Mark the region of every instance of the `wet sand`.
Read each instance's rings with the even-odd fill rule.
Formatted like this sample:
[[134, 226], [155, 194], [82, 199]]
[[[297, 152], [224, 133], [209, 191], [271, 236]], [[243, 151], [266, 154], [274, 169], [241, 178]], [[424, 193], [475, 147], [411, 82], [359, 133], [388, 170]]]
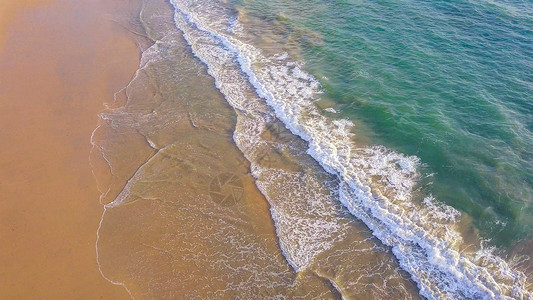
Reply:
[[138, 66], [139, 50], [131, 34], [116, 23], [128, 23], [137, 14], [138, 4], [134, 1], [40, 1], [12, 1], [0, 0], [0, 195], [0, 299], [40, 298], [77, 299], [128, 299], [129, 295], [122, 287], [113, 285], [103, 278], [98, 269], [95, 250], [96, 232], [103, 209], [89, 163], [91, 147], [90, 137], [98, 121], [97, 115], [103, 108], [103, 103], [111, 100], [114, 92], [125, 86]]

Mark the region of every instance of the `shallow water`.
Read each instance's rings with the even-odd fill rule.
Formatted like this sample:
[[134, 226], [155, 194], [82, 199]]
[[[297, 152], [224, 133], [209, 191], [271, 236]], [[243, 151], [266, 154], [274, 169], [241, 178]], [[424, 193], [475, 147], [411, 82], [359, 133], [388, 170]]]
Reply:
[[[331, 187], [340, 184], [304, 153], [306, 145], [287, 131], [265, 104], [259, 104], [246, 112], [230, 108], [199, 60], [195, 59], [173, 22], [173, 10], [165, 2], [147, 1], [140, 18], [149, 36], [155, 43], [144, 52], [140, 69], [130, 84], [117, 98], [115, 107], [102, 113], [100, 125], [93, 136], [94, 143], [112, 171], [108, 186], [101, 180], [105, 192], [102, 201], [107, 204], [98, 235], [99, 265], [104, 276], [114, 283], [124, 285], [134, 297], [149, 298], [257, 298], [280, 296], [295, 298], [339, 298], [339, 288], [347, 295], [374, 295], [379, 298], [392, 297], [417, 298], [415, 285], [400, 268], [389, 249], [380, 244], [363, 225], [350, 215], [337, 201]], [[252, 123], [261, 127], [255, 136], [261, 144], [250, 148], [246, 155], [255, 155], [252, 172], [262, 169], [257, 183], [262, 192], [269, 195], [269, 203], [260, 193], [250, 172], [250, 164], [232, 140], [235, 128]], [[249, 100], [261, 101], [249, 86]], [[257, 118], [263, 118], [264, 124], [260, 124]]]
[[[356, 15], [356, 3], [248, 2], [229, 4], [225, 2], [174, 0], [169, 4], [162, 1], [146, 1], [140, 15], [142, 30], [153, 43], [144, 51], [138, 73], [107, 111], [102, 113], [100, 125], [92, 139], [109, 171], [100, 181], [106, 208], [99, 231], [98, 254], [103, 276], [126, 287], [133, 296], [147, 298], [253, 298], [276, 297], [303, 298], [496, 298], [529, 298], [527, 278], [516, 257], [503, 259], [479, 242], [479, 216], [457, 205], [438, 191], [447, 185], [438, 169], [420, 152], [412, 153], [395, 141], [406, 137], [387, 140], [376, 124], [395, 121], [385, 109], [361, 116], [352, 111], [360, 98], [346, 93], [369, 86], [349, 79], [356, 65], [350, 66], [350, 35], [357, 30], [339, 25], [338, 32], [323, 33], [319, 30], [334, 30], [333, 17]], [[383, 104], [397, 109], [392, 100], [375, 96]], [[406, 85], [394, 88], [408, 94]], [[486, 236], [490, 229], [481, 228], [481, 236]], [[516, 176], [527, 176], [528, 169]], [[397, 72], [407, 72], [400, 65]]]

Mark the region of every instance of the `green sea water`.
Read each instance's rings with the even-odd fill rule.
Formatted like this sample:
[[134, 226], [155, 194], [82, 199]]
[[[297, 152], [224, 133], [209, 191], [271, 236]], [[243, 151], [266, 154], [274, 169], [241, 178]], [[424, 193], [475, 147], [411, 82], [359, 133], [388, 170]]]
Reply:
[[285, 28], [287, 40], [295, 36], [307, 69], [319, 79], [325, 92], [324, 97], [334, 101], [335, 118], [345, 118], [364, 125], [365, 130], [356, 134], [367, 137], [373, 144], [384, 145], [405, 154], [419, 156], [427, 180], [423, 187], [439, 201], [446, 203], [471, 216], [482, 236], [499, 246], [511, 246], [519, 240], [533, 237], [533, 1], [466, 1], [462, 0], [444, 1], [370, 1], [350, 0], [336, 1], [302, 0], [240, 1], [236, 4], [251, 18], [257, 18]]

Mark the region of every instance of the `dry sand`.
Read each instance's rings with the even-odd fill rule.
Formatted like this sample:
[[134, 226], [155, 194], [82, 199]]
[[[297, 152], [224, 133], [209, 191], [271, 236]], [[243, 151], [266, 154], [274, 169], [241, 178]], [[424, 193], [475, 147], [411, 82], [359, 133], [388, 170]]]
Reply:
[[51, 2], [51, 0], [20, 0], [16, 1], [10, 0], [0, 0], [0, 48], [4, 44], [6, 30], [9, 26], [15, 16], [25, 9], [32, 7], [43, 5]]
[[90, 136], [97, 123], [97, 113], [103, 109], [103, 102], [110, 101], [114, 92], [126, 85], [138, 65], [139, 50], [128, 32], [111, 20], [131, 17], [138, 10], [138, 3], [128, 0], [89, 1], [75, 0], [52, 0], [22, 1], [0, 0], [0, 267], [0, 299], [38, 298], [43, 299], [128, 299], [129, 295], [122, 287], [113, 285], [105, 280], [99, 272], [95, 257], [96, 232], [103, 208], [98, 201], [99, 195], [89, 164]]

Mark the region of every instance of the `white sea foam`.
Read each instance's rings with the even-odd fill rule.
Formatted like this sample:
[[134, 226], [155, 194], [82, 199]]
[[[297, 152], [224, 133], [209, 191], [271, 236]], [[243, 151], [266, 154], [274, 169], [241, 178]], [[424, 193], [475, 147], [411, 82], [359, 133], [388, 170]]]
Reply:
[[[269, 110], [256, 101], [245, 101], [250, 96], [243, 88], [243, 79], [254, 87], [257, 94], [274, 110], [275, 114], [292, 133], [299, 136], [308, 143], [308, 153], [328, 172], [338, 177], [341, 183], [338, 193], [340, 201], [352, 214], [364, 222], [383, 243], [391, 247], [402, 268], [407, 271], [418, 285], [421, 295], [431, 299], [462, 298], [503, 299], [507, 298], [530, 299], [531, 293], [526, 289], [525, 275], [513, 269], [502, 259], [488, 251], [482, 250], [472, 255], [458, 251], [463, 239], [455, 228], [455, 221], [460, 212], [429, 197], [420, 204], [415, 202], [412, 195], [417, 181], [418, 158], [405, 156], [381, 146], [361, 148], [353, 143], [352, 123], [347, 120], [331, 120], [321, 115], [314, 103], [318, 100], [317, 93], [321, 92], [318, 81], [303, 70], [303, 66], [284, 53], [271, 57], [264, 56], [261, 51], [234, 35], [219, 15], [225, 13], [214, 2], [171, 0], [176, 10], [175, 20], [196, 55], [208, 66], [209, 72], [215, 79], [217, 87], [236, 110], [252, 116], [238, 123], [234, 138], [238, 146], [253, 163], [263, 142], [258, 136], [270, 118]], [[316, 230], [304, 234], [312, 234], [302, 240], [309, 246], [292, 249], [284, 240], [290, 233], [279, 228], [282, 218], [275, 210], [273, 216], [278, 226], [281, 246], [287, 258], [296, 270], [303, 267], [318, 253], [329, 247], [329, 243], [341, 230], [332, 225], [313, 220]], [[256, 177], [263, 171], [252, 164], [252, 171]], [[235, 75], [235, 67], [241, 71], [241, 75]], [[293, 223], [299, 220], [288, 220]]]

